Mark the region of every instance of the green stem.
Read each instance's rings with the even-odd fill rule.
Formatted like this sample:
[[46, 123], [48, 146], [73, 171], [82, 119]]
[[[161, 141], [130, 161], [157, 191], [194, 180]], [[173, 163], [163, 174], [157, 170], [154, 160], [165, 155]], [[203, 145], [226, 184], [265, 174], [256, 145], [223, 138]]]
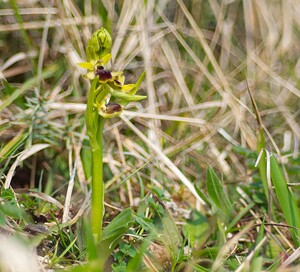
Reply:
[[97, 88], [98, 81], [94, 80], [91, 86], [90, 93], [88, 99], [87, 107], [86, 112], [86, 117], [87, 133], [90, 139], [91, 150], [92, 154], [92, 193], [91, 216], [91, 221], [92, 231], [95, 238], [97, 242], [101, 240], [102, 229], [102, 225], [104, 212], [104, 195], [103, 172], [103, 157], [102, 153], [103, 143], [103, 133], [104, 123], [105, 119], [99, 115], [94, 107], [94, 103], [96, 98], [99, 94], [103, 92], [102, 88]]
[[98, 128], [98, 122], [97, 118], [98, 114], [95, 112], [94, 105], [94, 101], [96, 96], [96, 92], [97, 80], [94, 80], [91, 86], [90, 91], [88, 98], [86, 112], [86, 119], [87, 133], [90, 139], [90, 143], [92, 150], [92, 151], [97, 149], [99, 148], [96, 136], [96, 132]]
[[103, 156], [102, 152], [103, 140], [103, 136], [104, 120], [101, 116], [97, 116], [98, 122], [98, 131], [93, 133], [97, 134], [97, 138], [98, 148], [94, 149], [92, 148], [92, 195], [91, 218], [91, 224], [93, 233], [96, 241], [100, 241], [102, 232], [102, 226], [104, 211], [104, 193], [103, 170]]

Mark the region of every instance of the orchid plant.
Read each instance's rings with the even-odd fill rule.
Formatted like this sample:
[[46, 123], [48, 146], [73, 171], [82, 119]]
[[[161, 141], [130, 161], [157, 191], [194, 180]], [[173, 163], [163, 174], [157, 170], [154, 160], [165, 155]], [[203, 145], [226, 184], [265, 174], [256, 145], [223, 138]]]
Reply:
[[89, 137], [92, 155], [92, 192], [91, 215], [91, 225], [94, 236], [97, 242], [101, 240], [103, 216], [104, 216], [104, 193], [103, 170], [103, 135], [104, 123], [106, 119], [118, 116], [122, 113], [124, 107], [131, 101], [138, 101], [146, 98], [146, 96], [136, 95], [144, 76], [143, 72], [135, 84], [125, 84], [125, 77], [122, 72], [115, 72], [105, 69], [105, 66], [111, 58], [110, 54], [112, 41], [111, 37], [107, 30], [103, 27], [94, 33], [88, 43], [86, 52], [87, 54], [87, 62], [77, 63], [81, 67], [87, 69], [87, 74], [84, 76], [92, 82], [88, 96], [86, 112], [86, 121], [87, 133]]

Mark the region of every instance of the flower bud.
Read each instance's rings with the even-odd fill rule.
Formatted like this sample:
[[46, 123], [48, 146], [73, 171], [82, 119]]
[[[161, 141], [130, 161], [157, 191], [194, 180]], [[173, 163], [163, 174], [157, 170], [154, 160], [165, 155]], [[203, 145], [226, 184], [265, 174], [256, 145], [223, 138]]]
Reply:
[[102, 28], [95, 32], [95, 34], [97, 37], [100, 47], [104, 48], [102, 49], [108, 51], [104, 54], [106, 54], [110, 52], [111, 44], [112, 44], [112, 40], [110, 35], [106, 29], [102, 27]]
[[110, 53], [112, 41], [110, 35], [106, 29], [102, 27], [103, 28], [101, 28], [95, 32], [93, 34], [91, 38], [88, 42], [87, 53], [87, 57], [89, 61], [93, 60], [98, 61], [102, 57]]

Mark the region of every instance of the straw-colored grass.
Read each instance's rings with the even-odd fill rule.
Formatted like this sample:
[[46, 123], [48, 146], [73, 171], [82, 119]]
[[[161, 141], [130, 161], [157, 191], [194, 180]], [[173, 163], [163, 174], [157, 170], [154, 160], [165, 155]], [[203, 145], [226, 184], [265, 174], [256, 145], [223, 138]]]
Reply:
[[[1, 188], [0, 232], [22, 237], [28, 245], [36, 247], [39, 266], [46, 270], [50, 268], [68, 268], [79, 264], [90, 270], [103, 263], [97, 248], [88, 243], [89, 228], [84, 221], [89, 210], [91, 158], [84, 115], [89, 82], [81, 76], [86, 72], [76, 64], [85, 61], [85, 47], [93, 32], [102, 26], [106, 27], [113, 37], [112, 60], [106, 67], [117, 72], [123, 70], [128, 83], [134, 82], [144, 70], [146, 75], [139, 92], [148, 96], [146, 100], [129, 104], [120, 118], [113, 118], [106, 123], [104, 135], [104, 168], [106, 213], [105, 226], [122, 210], [119, 236], [110, 249], [108, 242], [112, 234], [106, 230], [108, 240], [104, 241], [111, 264], [106, 263], [106, 269], [141, 269], [145, 271], [259, 271], [271, 269], [278, 271], [299, 271], [299, 187], [300, 91], [299, 87], [300, 69], [300, 6], [297, 0], [209, 1], [195, 0], [103, 1], [0, 1], [0, 75], [2, 84], [0, 95], [0, 167]], [[262, 147], [266, 150], [259, 165], [258, 157]], [[32, 225], [48, 229], [33, 232]], [[177, 229], [166, 238], [169, 229], [173, 230], [176, 222]], [[126, 207], [131, 207], [135, 213], [127, 212]], [[171, 246], [172, 234], [177, 242]], [[52, 202], [58, 201], [62, 208]], [[24, 211], [33, 218], [24, 216]], [[222, 205], [226, 199], [226, 210]], [[219, 203], [216, 198], [223, 196]]]

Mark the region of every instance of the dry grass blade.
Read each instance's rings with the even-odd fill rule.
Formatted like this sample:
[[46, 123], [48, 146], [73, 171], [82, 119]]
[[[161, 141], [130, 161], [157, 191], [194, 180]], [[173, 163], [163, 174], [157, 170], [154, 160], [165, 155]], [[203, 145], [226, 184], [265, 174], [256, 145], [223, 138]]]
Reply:
[[16, 194], [25, 194], [29, 196], [38, 198], [50, 203], [56, 206], [60, 209], [63, 209], [64, 207], [59, 201], [52, 197], [44, 193], [40, 192], [36, 192], [25, 189], [16, 189], [14, 190]]
[[279, 268], [279, 269], [283, 269], [288, 267], [289, 265], [293, 263], [300, 258], [300, 247], [298, 248], [283, 262]]
[[4, 184], [4, 188], [7, 189], [10, 187], [12, 178], [14, 174], [15, 170], [21, 162], [25, 160], [31, 156], [46, 148], [50, 147], [50, 145], [48, 144], [37, 144], [30, 147], [21, 153], [17, 158], [13, 164], [10, 168], [7, 174], [6, 179]]
[[71, 204], [71, 199], [74, 185], [74, 181], [76, 172], [76, 168], [77, 164], [75, 160], [75, 162], [73, 168], [70, 174], [70, 178], [67, 191], [66, 196], [64, 207], [64, 210], [62, 219], [62, 223], [64, 223], [68, 221], [69, 219], [69, 212]]
[[255, 222], [249, 222], [244, 228], [226, 243], [220, 250], [215, 261], [214, 261], [213, 265], [211, 269], [212, 272], [215, 272], [220, 270], [222, 265], [226, 259], [230, 256], [229, 252], [234, 252], [233, 249], [239, 242], [239, 239], [244, 235], [253, 227], [254, 223]]
[[[132, 117], [140, 117], [149, 119], [164, 120], [172, 121], [189, 123], [192, 124], [204, 126], [207, 122], [205, 120], [197, 118], [192, 118], [177, 116], [172, 115], [156, 114], [139, 112], [135, 112], [127, 110], [124, 110], [123, 113], [125, 116]], [[52, 109], [59, 110], [75, 112], [84, 112], [86, 107], [86, 105], [85, 104], [73, 103], [60, 103], [54, 102], [48, 104], [48, 107]]]
[[[3, 84], [0, 93], [0, 176], [4, 185], [0, 192], [0, 232], [28, 237], [22, 226], [32, 219], [39, 224], [46, 220], [51, 236], [37, 237], [40, 261], [45, 270], [54, 269], [93, 271], [102, 254], [109, 254], [113, 263], [107, 265], [106, 270], [125, 271], [134, 262], [134, 272], [142, 266], [154, 271], [209, 271], [238, 271], [255, 270], [298, 271], [300, 226], [298, 181], [300, 177], [299, 159], [300, 149], [299, 101], [300, 57], [300, 9], [299, 0], [257, 0], [227, 1], [175, 0], [121, 1], [113, 0], [19, 1], [0, 1], [0, 78]], [[112, 36], [112, 58], [103, 68], [110, 71], [123, 71], [127, 84], [134, 82], [140, 73], [146, 72], [146, 76], [139, 88], [142, 95], [149, 96], [145, 100], [127, 104], [120, 118], [113, 118], [106, 121], [104, 132], [103, 176], [105, 183], [105, 200], [106, 212], [104, 230], [124, 208], [135, 214], [136, 219], [121, 235], [98, 250], [96, 245], [80, 236], [88, 236], [89, 228], [84, 219], [91, 201], [91, 155], [85, 123], [86, 103], [90, 82], [81, 76], [87, 72], [76, 63], [86, 61], [86, 46], [93, 32], [103, 26]], [[162, 242], [160, 234], [152, 234], [150, 225], [157, 226], [165, 223], [160, 217], [165, 205], [175, 223], [173, 227], [179, 239], [174, 247]], [[205, 173], [207, 169], [213, 169], [218, 182]], [[31, 218], [20, 217], [20, 210], [30, 211]], [[53, 214], [58, 222], [54, 228]], [[224, 196], [230, 204], [222, 202]], [[27, 138], [32, 147], [26, 146]]]
[[256, 246], [253, 250], [247, 257], [244, 261], [235, 271], [235, 272], [239, 272], [244, 271], [245, 268], [249, 267], [249, 265], [255, 253], [259, 251], [264, 244], [266, 243], [267, 239], [267, 237], [264, 237]]
[[194, 109], [192, 108], [195, 107], [195, 104], [188, 88], [185, 82], [184, 77], [180, 68], [181, 66], [176, 60], [176, 59], [169, 44], [165, 41], [161, 42], [161, 46], [166, 57], [169, 63], [176, 80], [182, 92], [187, 104], [190, 109]]
[[139, 130], [125, 117], [121, 116], [122, 120], [131, 128], [134, 133], [138, 135], [140, 139], [146, 143], [160, 158], [163, 164], [165, 164], [182, 182], [186, 187], [194, 196], [199, 202], [202, 205], [206, 204], [205, 203], [201, 197], [198, 194], [193, 185], [186, 177], [174, 164], [164, 153], [162, 153], [160, 149], [155, 145]]
[[300, 91], [292, 84], [273, 71], [270, 67], [259, 58], [255, 53], [256, 52], [251, 52], [250, 55], [251, 59], [265, 72], [276, 82], [282, 86], [284, 88], [285, 88], [298, 97], [300, 97]]

